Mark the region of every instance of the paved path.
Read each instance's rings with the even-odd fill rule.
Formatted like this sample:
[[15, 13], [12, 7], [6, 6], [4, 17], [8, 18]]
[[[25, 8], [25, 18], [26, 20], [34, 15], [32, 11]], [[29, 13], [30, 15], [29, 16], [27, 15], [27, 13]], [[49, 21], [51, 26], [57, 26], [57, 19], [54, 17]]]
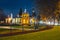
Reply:
[[26, 31], [20, 32], [10, 33], [4, 34], [0, 34], [0, 37], [11, 36], [16, 35], [20, 34], [18, 35], [23, 34], [25, 34], [35, 32], [46, 30], [53, 28], [54, 27], [47, 26], [47, 27], [43, 29], [35, 30]]
[[[8, 26], [0, 26], [0, 28], [9, 29], [13, 29], [22, 30], [22, 28], [16, 28]], [[23, 30], [35, 30], [33, 29], [23, 28], [25, 29]]]
[[10, 26], [0, 26], [0, 28], [10, 29]]

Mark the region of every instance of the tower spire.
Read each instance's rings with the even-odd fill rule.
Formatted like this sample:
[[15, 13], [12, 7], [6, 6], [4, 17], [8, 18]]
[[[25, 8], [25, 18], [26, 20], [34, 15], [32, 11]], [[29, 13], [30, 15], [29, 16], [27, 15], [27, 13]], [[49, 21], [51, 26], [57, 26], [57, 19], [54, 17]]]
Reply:
[[27, 11], [27, 9], [24, 9], [24, 13], [28, 12]]
[[11, 18], [13, 18], [13, 14], [11, 12]]

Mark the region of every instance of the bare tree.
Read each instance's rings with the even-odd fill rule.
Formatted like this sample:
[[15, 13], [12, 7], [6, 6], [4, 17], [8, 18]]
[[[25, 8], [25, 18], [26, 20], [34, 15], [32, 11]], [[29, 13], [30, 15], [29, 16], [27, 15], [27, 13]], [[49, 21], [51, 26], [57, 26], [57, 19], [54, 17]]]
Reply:
[[20, 8], [19, 13], [20, 17], [22, 14], [22, 8]]
[[44, 15], [48, 20], [51, 15], [52, 18], [53, 14], [53, 13], [56, 7], [56, 2], [57, 4], [58, 0], [36, 0], [36, 7], [39, 11], [39, 15], [40, 14]]
[[6, 16], [3, 10], [3, 9], [0, 8], [0, 21], [5, 21]]

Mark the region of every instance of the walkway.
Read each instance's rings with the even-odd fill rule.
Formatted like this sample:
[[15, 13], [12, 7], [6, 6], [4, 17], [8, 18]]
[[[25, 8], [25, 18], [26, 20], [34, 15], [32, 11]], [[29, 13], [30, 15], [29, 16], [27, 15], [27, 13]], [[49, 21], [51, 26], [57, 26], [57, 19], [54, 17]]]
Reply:
[[16, 35], [20, 34], [18, 35], [23, 34], [25, 34], [35, 32], [46, 30], [53, 28], [52, 26], [47, 26], [46, 28], [37, 30], [31, 30], [29, 31], [17, 32], [5, 34], [0, 34], [0, 37], [11, 36]]
[[[8, 26], [0, 26], [0, 28], [9, 29], [13, 29], [22, 30], [22, 28], [16, 28]], [[23, 28], [26, 30], [33, 30], [35, 29], [31, 29]]]

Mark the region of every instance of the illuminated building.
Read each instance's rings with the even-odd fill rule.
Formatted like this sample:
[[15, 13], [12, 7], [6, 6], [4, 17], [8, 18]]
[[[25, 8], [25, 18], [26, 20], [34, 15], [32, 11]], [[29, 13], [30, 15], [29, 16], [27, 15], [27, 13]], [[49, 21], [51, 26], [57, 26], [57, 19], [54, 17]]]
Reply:
[[24, 13], [22, 13], [21, 24], [24, 25], [29, 25], [29, 21], [30, 23], [29, 18], [29, 13], [26, 12], [26, 8], [24, 11]]
[[6, 19], [6, 23], [10, 24], [12, 20], [10, 16], [9, 18], [9, 14], [8, 17]]
[[12, 20], [12, 24], [20, 24], [21, 22], [21, 18], [13, 18]]
[[18, 14], [17, 17], [13, 18], [13, 14], [11, 13], [10, 17], [9, 15], [7, 19], [6, 17], [6, 23], [13, 24], [25, 25], [28, 25], [33, 24], [34, 25], [36, 21], [35, 17], [30, 17], [29, 13], [26, 11], [26, 8], [23, 13], [21, 13], [23, 14], [19, 16]]
[[30, 19], [31, 24], [34, 24], [35, 22], [35, 18], [34, 17]]
[[17, 17], [12, 19], [12, 24], [20, 24], [21, 23], [21, 19], [18, 14]]
[[13, 14], [11, 12], [11, 19], [13, 19]]
[[33, 16], [31, 19], [30, 17], [30, 24], [34, 26], [36, 24], [36, 20]]
[[10, 16], [8, 14], [8, 17], [6, 19], [6, 23], [11, 24], [12, 22], [13, 16], [12, 12]]

